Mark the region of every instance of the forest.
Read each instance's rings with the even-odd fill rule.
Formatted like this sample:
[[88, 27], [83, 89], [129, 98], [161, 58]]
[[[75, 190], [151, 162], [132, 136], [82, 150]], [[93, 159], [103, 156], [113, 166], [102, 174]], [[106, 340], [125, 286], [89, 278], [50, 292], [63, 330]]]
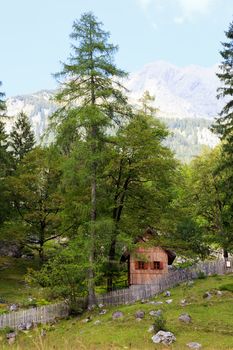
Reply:
[[28, 117], [22, 112], [17, 117], [17, 121], [9, 133], [4, 129], [7, 115], [4, 91], [0, 95], [0, 194], [0, 251], [16, 246], [20, 256], [37, 262], [35, 267], [29, 269], [26, 275], [27, 283], [42, 287], [49, 291], [51, 300], [68, 300], [75, 313], [78, 298], [87, 296], [89, 306], [96, 303], [96, 294], [125, 287], [127, 280], [127, 266], [120, 260], [125, 251], [131, 251], [135, 245], [135, 241], [148, 227], [156, 233], [151, 244], [175, 251], [182, 266], [213, 257], [227, 257], [233, 250], [233, 66], [233, 21], [226, 33], [226, 41], [222, 45], [218, 98], [226, 98], [226, 103], [221, 113], [210, 128], [222, 140], [215, 149], [206, 148], [188, 164], [182, 164], [176, 157], [166, 141], [169, 136], [169, 131], [165, 124], [156, 118], [156, 109], [151, 106], [155, 97], [146, 90], [136, 107], [129, 104], [122, 80], [128, 74], [115, 65], [114, 56], [119, 48], [111, 43], [110, 35], [91, 11], [74, 21], [70, 38], [72, 45], [71, 53], [59, 72], [54, 74], [58, 84], [55, 101], [60, 107], [51, 115], [49, 127], [40, 142], [36, 142]]

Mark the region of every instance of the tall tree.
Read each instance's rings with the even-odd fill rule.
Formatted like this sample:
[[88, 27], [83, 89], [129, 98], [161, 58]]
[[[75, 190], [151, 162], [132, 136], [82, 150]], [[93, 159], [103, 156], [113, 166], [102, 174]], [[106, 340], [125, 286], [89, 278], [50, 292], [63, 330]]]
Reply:
[[16, 162], [21, 161], [26, 154], [34, 147], [35, 143], [35, 139], [30, 122], [26, 114], [22, 112], [18, 114], [17, 119], [10, 133], [10, 142], [9, 142], [12, 149], [12, 154]]
[[[223, 49], [220, 53], [223, 59], [220, 67], [220, 71], [217, 75], [223, 85], [218, 90], [218, 98], [225, 98], [226, 102], [218, 118], [212, 128], [214, 132], [215, 132], [219, 135], [222, 142], [222, 158], [217, 171], [222, 180], [222, 184], [221, 185], [225, 203], [229, 213], [233, 212], [233, 141], [233, 22], [231, 22], [227, 31], [225, 32], [227, 40], [226, 42], [222, 43]], [[231, 226], [231, 220], [228, 214], [228, 220], [224, 226]], [[223, 235], [227, 235], [226, 231]], [[227, 255], [226, 251], [225, 255]]]
[[222, 87], [218, 88], [218, 98], [226, 98], [226, 103], [221, 112], [219, 117], [216, 121], [215, 125], [213, 126], [213, 130], [219, 134], [221, 138], [224, 142], [224, 151], [228, 153], [232, 153], [233, 141], [233, 79], [233, 22], [231, 22], [228, 31], [225, 32], [228, 41], [222, 44], [224, 49], [220, 53], [223, 59], [222, 63], [219, 67], [221, 72], [217, 74], [218, 77], [223, 85]]
[[[0, 110], [1, 114], [3, 110], [4, 112], [6, 108], [5, 99], [4, 101], [5, 94], [2, 92], [0, 92]], [[0, 85], [1, 87], [2, 83], [0, 80]]]
[[8, 188], [10, 195], [10, 200], [14, 203], [15, 215], [14, 220], [8, 223], [4, 230], [13, 232], [15, 237], [24, 245], [30, 248], [38, 251], [42, 263], [44, 259], [44, 245], [48, 242], [62, 235], [63, 231], [62, 222], [60, 215], [63, 208], [62, 201], [62, 197], [59, 191], [60, 179], [61, 174], [59, 168], [59, 164], [57, 159], [54, 155], [54, 151], [49, 149], [42, 149], [37, 147], [26, 155], [20, 163], [13, 175], [7, 178]]
[[70, 37], [75, 41], [72, 46], [73, 52], [69, 59], [69, 63], [63, 64], [63, 68], [62, 72], [55, 75], [58, 79], [63, 79], [61, 90], [56, 96], [57, 100], [67, 105], [57, 114], [61, 120], [67, 118], [67, 109], [74, 110], [72, 114], [78, 134], [84, 130], [84, 136], [90, 151], [89, 174], [90, 184], [90, 214], [89, 237], [90, 242], [89, 263], [90, 265], [88, 278], [89, 282], [88, 292], [89, 296], [89, 304], [95, 303], [94, 282], [94, 257], [95, 247], [97, 212], [97, 187], [98, 161], [101, 147], [107, 127], [111, 126], [113, 121], [118, 123], [122, 112], [122, 108], [126, 103], [126, 99], [122, 93], [122, 86], [119, 79], [125, 76], [124, 72], [116, 67], [113, 61], [113, 56], [118, 48], [108, 42], [109, 37], [109, 33], [102, 29], [102, 23], [98, 22], [95, 16], [91, 13], [86, 13], [81, 16], [79, 21], [76, 20], [73, 25], [73, 31]]

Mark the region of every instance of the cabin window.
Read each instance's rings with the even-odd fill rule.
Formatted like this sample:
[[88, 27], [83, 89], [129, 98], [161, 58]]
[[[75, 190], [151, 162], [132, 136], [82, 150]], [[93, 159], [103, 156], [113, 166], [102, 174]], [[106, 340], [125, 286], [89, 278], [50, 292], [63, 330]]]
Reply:
[[153, 261], [151, 264], [151, 269], [155, 270], [159, 270], [163, 269], [163, 263], [159, 261]]
[[139, 270], [143, 270], [148, 269], [148, 263], [143, 261], [136, 261], [135, 264], [135, 269]]

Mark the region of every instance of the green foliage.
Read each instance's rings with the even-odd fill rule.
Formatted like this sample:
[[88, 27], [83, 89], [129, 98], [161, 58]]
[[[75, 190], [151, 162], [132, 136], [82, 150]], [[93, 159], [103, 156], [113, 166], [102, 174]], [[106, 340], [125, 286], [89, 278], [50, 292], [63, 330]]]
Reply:
[[219, 290], [224, 291], [228, 291], [233, 293], [233, 284], [223, 284], [225, 285], [221, 285], [219, 288]]
[[26, 114], [22, 112], [19, 114], [10, 134], [10, 140], [9, 144], [11, 148], [13, 156], [16, 161], [21, 161], [26, 154], [34, 147], [35, 143], [34, 133], [33, 132], [31, 127], [30, 122]]
[[162, 315], [155, 317], [154, 323], [153, 324], [154, 332], [156, 333], [160, 331], [160, 330], [165, 331], [167, 331], [166, 320], [164, 316], [163, 317], [163, 313]]
[[49, 290], [50, 295], [53, 299], [60, 298], [67, 300], [72, 312], [84, 306], [79, 304], [79, 298], [85, 296], [87, 292], [87, 271], [89, 266], [86, 262], [86, 256], [85, 251], [82, 251], [79, 241], [75, 240], [70, 243], [67, 247], [58, 251], [55, 257], [44, 264], [40, 271], [36, 271], [30, 270], [26, 280], [32, 285], [39, 285]]
[[16, 217], [5, 224], [5, 231], [9, 230], [24, 244], [33, 249], [37, 249], [42, 260], [44, 257], [44, 244], [49, 241], [61, 236], [63, 231], [61, 218], [61, 214], [63, 207], [63, 202], [61, 194], [59, 193], [60, 177], [59, 163], [52, 149], [41, 149], [37, 147], [26, 155], [20, 163], [15, 173], [7, 179], [8, 190], [10, 194], [11, 201], [14, 203], [15, 213]]
[[206, 274], [202, 271], [199, 271], [197, 275], [197, 278], [200, 279], [206, 279], [207, 278]]

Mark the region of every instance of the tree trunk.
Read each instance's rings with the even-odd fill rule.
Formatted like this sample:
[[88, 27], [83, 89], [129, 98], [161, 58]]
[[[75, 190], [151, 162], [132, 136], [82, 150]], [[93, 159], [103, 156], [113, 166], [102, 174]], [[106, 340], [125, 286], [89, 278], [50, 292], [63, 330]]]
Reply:
[[96, 230], [95, 226], [97, 213], [95, 212], [97, 211], [96, 204], [96, 182], [97, 170], [97, 166], [95, 158], [96, 152], [96, 144], [97, 130], [96, 126], [93, 126], [91, 131], [92, 143], [91, 147], [92, 151], [92, 154], [94, 158], [92, 165], [92, 172], [91, 195], [91, 221], [90, 244], [89, 261], [88, 280], [88, 307], [92, 307], [91, 306], [96, 304], [95, 288], [95, 284], [94, 277], [95, 279], [94, 270], [94, 256], [95, 246]]
[[107, 282], [107, 290], [108, 292], [113, 290], [113, 271], [115, 264], [114, 265], [115, 260], [116, 246], [116, 238], [114, 237], [111, 242], [111, 245], [109, 251], [108, 262], [109, 260], [108, 269], [109, 267]]

